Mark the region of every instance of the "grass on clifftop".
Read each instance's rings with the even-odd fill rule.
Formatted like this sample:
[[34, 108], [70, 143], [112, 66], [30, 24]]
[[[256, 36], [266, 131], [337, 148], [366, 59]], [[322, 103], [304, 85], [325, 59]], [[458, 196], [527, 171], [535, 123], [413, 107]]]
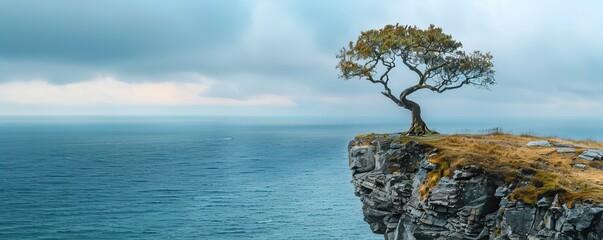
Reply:
[[[438, 165], [438, 169], [431, 171], [421, 190], [423, 198], [432, 189], [442, 176], [451, 177], [454, 170], [461, 169], [465, 166], [476, 165], [483, 169], [482, 173], [497, 184], [513, 187], [509, 198], [516, 200], [520, 200], [528, 204], [535, 204], [538, 199], [545, 197], [551, 200], [557, 193], [563, 203], [572, 206], [574, 202], [589, 199], [599, 203], [603, 202], [603, 170], [599, 169], [603, 165], [603, 161], [587, 161], [576, 157], [586, 149], [603, 149], [603, 143], [591, 141], [573, 141], [555, 138], [543, 138], [525, 135], [520, 136], [496, 132], [492, 134], [478, 135], [457, 134], [453, 135], [433, 135], [421, 137], [402, 136], [391, 140], [404, 142], [416, 141], [435, 148], [435, 154], [427, 160]], [[560, 147], [526, 147], [527, 142], [542, 139], [555, 143], [571, 144], [577, 146], [575, 153], [559, 153], [555, 151]], [[383, 135], [370, 134], [359, 136], [360, 144], [365, 144], [372, 139], [386, 137]], [[583, 168], [572, 167], [578, 163], [587, 165]]]

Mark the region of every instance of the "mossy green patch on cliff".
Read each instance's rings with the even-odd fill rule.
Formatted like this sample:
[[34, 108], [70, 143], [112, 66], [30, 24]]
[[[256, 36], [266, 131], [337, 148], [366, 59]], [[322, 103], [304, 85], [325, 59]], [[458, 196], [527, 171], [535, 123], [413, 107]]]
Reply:
[[541, 171], [534, 175], [531, 179], [525, 186], [517, 188], [510, 196], [510, 198], [516, 200], [520, 200], [528, 204], [534, 205], [540, 197], [554, 197], [555, 194], [563, 193], [567, 192], [562, 188], [561, 188], [558, 182], [558, 174], [552, 174], [547, 172]]
[[[509, 196], [512, 200], [520, 200], [529, 204], [534, 204], [542, 197], [551, 198], [558, 194], [560, 199], [565, 203], [571, 206], [573, 202], [589, 199], [595, 202], [603, 202], [603, 178], [602, 161], [592, 161], [580, 160], [577, 156], [587, 149], [603, 149], [603, 143], [591, 141], [572, 141], [555, 138], [541, 138], [530, 135], [514, 135], [497, 132], [492, 134], [476, 135], [457, 134], [453, 135], [433, 135], [417, 137], [400, 135], [391, 138], [389, 134], [375, 134], [361, 135], [357, 143], [370, 144], [375, 140], [397, 141], [405, 144], [412, 140], [429, 146], [431, 150], [426, 155], [430, 156], [427, 160], [437, 166], [434, 170], [430, 171], [421, 189], [421, 196], [425, 198], [443, 176], [451, 176], [454, 170], [459, 170], [466, 166], [475, 165], [483, 169], [483, 174], [497, 184], [511, 187], [512, 191]], [[526, 147], [527, 142], [543, 139], [553, 143], [574, 145], [576, 151], [572, 153], [559, 153], [556, 147]], [[577, 164], [584, 164], [584, 168], [573, 167]]]
[[419, 195], [422, 201], [439, 181], [443, 176], [450, 177], [452, 174], [450, 167], [450, 160], [440, 156], [427, 160], [432, 163], [436, 164], [437, 168], [432, 171], [428, 173], [427, 179], [420, 189]]

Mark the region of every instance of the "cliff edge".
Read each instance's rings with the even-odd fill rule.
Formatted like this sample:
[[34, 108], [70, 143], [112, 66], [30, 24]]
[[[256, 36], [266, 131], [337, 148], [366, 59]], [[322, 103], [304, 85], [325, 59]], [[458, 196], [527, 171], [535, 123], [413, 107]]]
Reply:
[[353, 173], [352, 182], [355, 188], [355, 194], [362, 200], [364, 219], [374, 233], [383, 234], [386, 240], [419, 239], [578, 239], [603, 240], [603, 143], [583, 141], [576, 142], [559, 139], [543, 139], [530, 136], [519, 136], [504, 134], [474, 135], [438, 135], [423, 137], [408, 137], [397, 134], [368, 134], [358, 136], [349, 143], [349, 165]]

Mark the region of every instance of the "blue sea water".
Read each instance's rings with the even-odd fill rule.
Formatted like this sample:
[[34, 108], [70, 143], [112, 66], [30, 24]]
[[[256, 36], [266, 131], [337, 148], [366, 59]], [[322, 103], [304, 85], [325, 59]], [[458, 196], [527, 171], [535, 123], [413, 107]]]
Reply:
[[[360, 201], [354, 196], [347, 164], [347, 142], [359, 133], [400, 131], [407, 124], [395, 123], [338, 123], [332, 120], [308, 121], [310, 120], [178, 117], [0, 117], [0, 239], [382, 239], [372, 233], [363, 221]], [[520, 123], [506, 122], [475, 123], [451, 122], [434, 123], [435, 129], [449, 133], [475, 131], [498, 126], [517, 133], [530, 133], [570, 138], [603, 140], [603, 126], [596, 121], [559, 120], [545, 124], [537, 121]]]

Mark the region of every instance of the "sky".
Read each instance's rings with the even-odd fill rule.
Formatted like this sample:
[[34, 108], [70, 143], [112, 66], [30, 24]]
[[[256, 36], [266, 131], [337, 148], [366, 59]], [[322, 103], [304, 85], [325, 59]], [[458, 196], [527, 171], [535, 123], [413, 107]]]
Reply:
[[[42, 1], [23, 0], [18, 1], [0, 1], [0, 115], [222, 115], [245, 116], [382, 116], [386, 118], [408, 117], [409, 113], [380, 94], [380, 87], [363, 80], [343, 80], [338, 78], [336, 54], [362, 31], [397, 23], [425, 28], [433, 23], [462, 43], [465, 50], [490, 52], [494, 57], [497, 84], [486, 90], [467, 87], [439, 94], [430, 91], [418, 92], [408, 98], [421, 103], [425, 115], [435, 119], [489, 117], [564, 117], [603, 118], [603, 36], [603, 1], [491, 1], [415, 1], [289, 0], [259, 1], [250, 0], [192, 1], [78, 1], [74, 0]], [[399, 92], [417, 81], [408, 69], [398, 68], [394, 88]]]

